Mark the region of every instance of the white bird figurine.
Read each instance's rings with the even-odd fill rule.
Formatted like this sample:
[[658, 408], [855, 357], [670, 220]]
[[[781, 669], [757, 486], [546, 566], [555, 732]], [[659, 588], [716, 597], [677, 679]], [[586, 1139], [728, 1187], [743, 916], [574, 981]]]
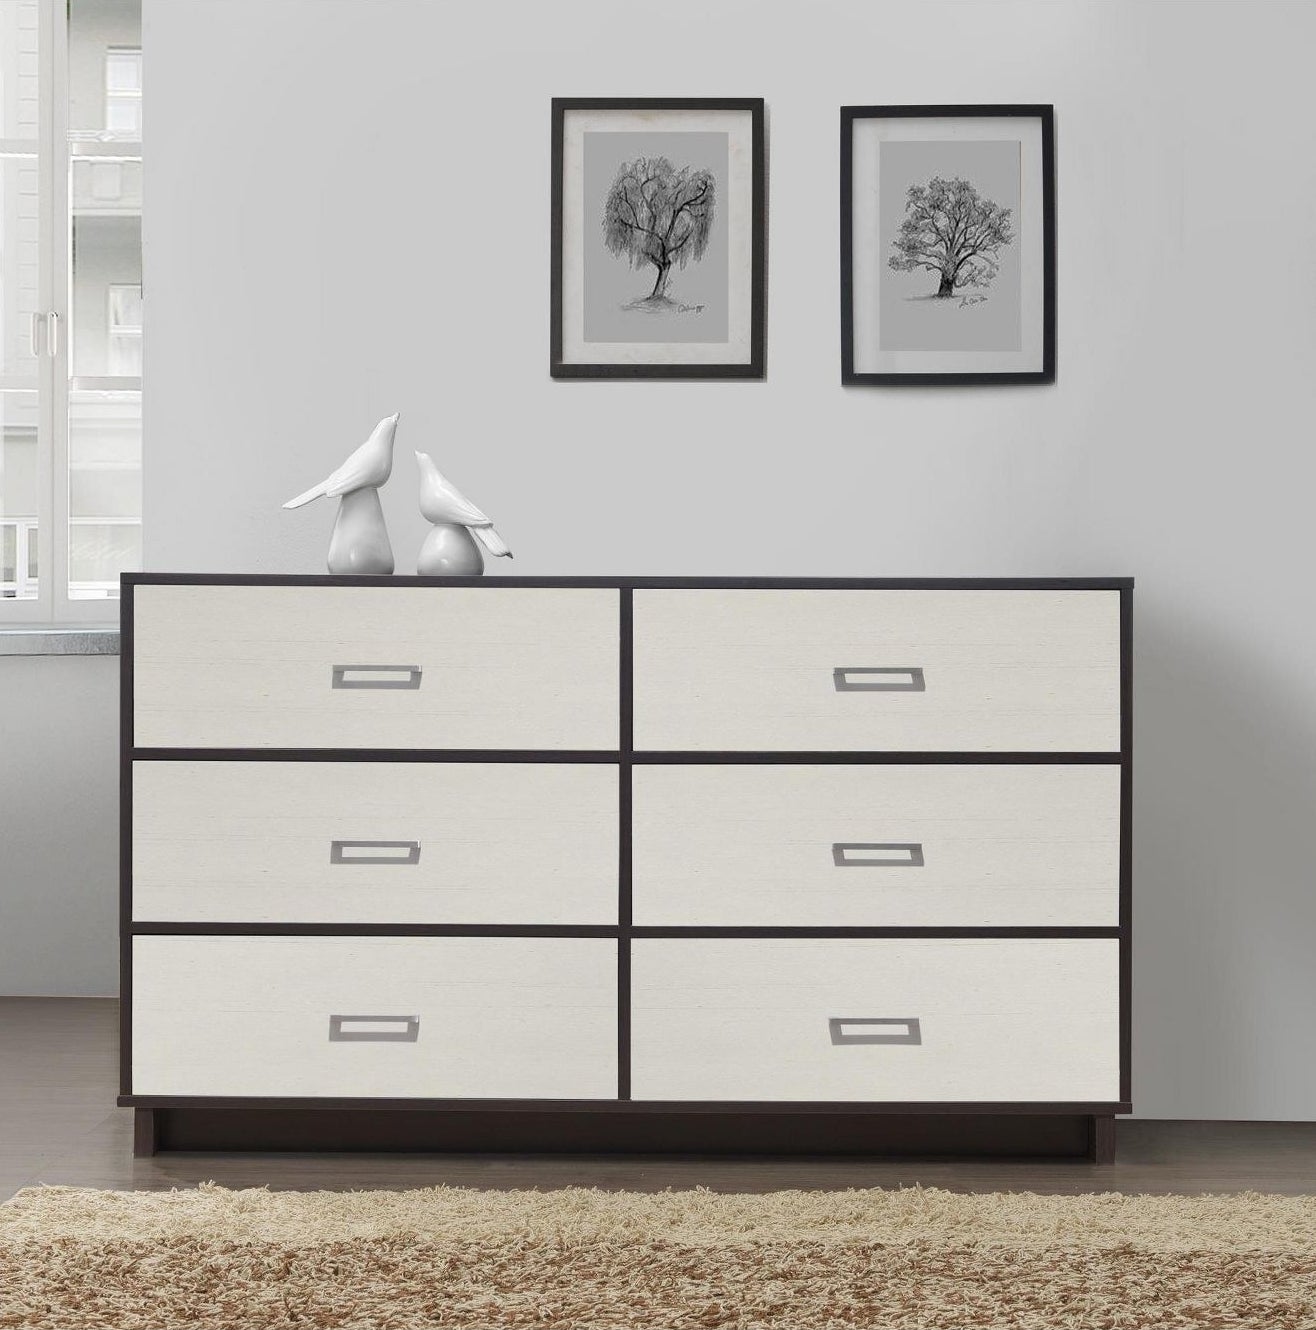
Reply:
[[392, 468], [394, 440], [399, 415], [395, 413], [379, 422], [365, 442], [322, 482], [285, 503], [284, 509], [298, 508], [320, 497], [338, 497], [340, 501], [328, 553], [328, 569], [333, 574], [391, 574], [394, 569], [394, 559], [377, 491], [389, 478]]
[[337, 497], [358, 489], [381, 487], [389, 478], [392, 468], [394, 439], [399, 413], [379, 421], [367, 440], [354, 451], [339, 468], [334, 471], [322, 482], [283, 504], [284, 509], [296, 509], [322, 496]]
[[483, 570], [483, 557], [475, 540], [494, 557], [512, 557], [512, 552], [485, 513], [473, 504], [442, 475], [429, 455], [418, 451], [415, 455], [421, 472], [419, 511], [433, 527], [422, 548], [418, 570], [423, 575], [479, 575]]

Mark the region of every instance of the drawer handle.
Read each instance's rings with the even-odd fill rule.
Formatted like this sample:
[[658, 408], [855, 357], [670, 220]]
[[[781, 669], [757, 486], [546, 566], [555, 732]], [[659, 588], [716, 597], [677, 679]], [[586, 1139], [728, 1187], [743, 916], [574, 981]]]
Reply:
[[834, 866], [893, 867], [920, 867], [925, 865], [922, 843], [834, 843], [832, 847]]
[[329, 1023], [329, 1042], [418, 1042], [420, 1016], [358, 1015], [331, 1015]]
[[421, 685], [422, 670], [420, 666], [386, 665], [334, 665], [332, 669], [332, 689], [401, 689], [418, 690]]
[[[335, 864], [382, 864], [415, 865], [419, 860], [421, 847], [419, 842], [395, 840], [333, 840], [331, 844], [330, 863]], [[383, 853], [360, 853], [369, 850], [384, 851]]]
[[834, 687], [836, 691], [901, 691], [920, 692], [927, 691], [922, 667], [896, 668], [838, 667], [833, 670]]
[[829, 1018], [830, 1037], [832, 1045], [855, 1044], [884, 1044], [921, 1045], [921, 1027], [919, 1018]]

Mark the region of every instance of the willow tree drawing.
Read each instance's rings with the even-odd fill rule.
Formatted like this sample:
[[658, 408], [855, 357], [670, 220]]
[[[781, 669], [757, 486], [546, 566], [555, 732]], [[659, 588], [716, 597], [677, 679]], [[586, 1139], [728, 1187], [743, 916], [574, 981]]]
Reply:
[[605, 245], [612, 254], [627, 259], [632, 269], [655, 269], [652, 291], [632, 303], [632, 307], [686, 311], [703, 307], [682, 306], [667, 294], [673, 270], [701, 260], [708, 246], [714, 216], [715, 180], [710, 171], [687, 166], [678, 169], [667, 157], [641, 157], [621, 167], [606, 197], [603, 220]]
[[1016, 238], [1011, 228], [1012, 211], [982, 196], [970, 182], [959, 177], [947, 180], [937, 176], [926, 184], [908, 187], [904, 216], [899, 235], [891, 242], [898, 252], [887, 261], [892, 270], [910, 272], [925, 268], [938, 275], [937, 298], [951, 297], [964, 288], [986, 288], [999, 272], [997, 255]]

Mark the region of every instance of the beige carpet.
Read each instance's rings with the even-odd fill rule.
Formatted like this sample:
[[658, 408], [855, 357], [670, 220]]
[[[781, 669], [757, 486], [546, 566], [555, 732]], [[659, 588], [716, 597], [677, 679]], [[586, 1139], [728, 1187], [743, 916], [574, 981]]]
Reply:
[[881, 1327], [885, 1330], [1146, 1330], [1179, 1327], [1309, 1330], [1316, 1325], [1316, 1197], [1045, 1197], [1027, 1194], [958, 1195], [938, 1190], [806, 1192], [724, 1196], [702, 1191], [648, 1195], [573, 1189], [538, 1193], [435, 1188], [406, 1192], [316, 1193], [234, 1191], [207, 1185], [193, 1192], [115, 1193], [69, 1188], [28, 1189], [0, 1208], [0, 1327], [246, 1330], [414, 1330], [445, 1327], [534, 1327], [538, 1330], [735, 1328]]

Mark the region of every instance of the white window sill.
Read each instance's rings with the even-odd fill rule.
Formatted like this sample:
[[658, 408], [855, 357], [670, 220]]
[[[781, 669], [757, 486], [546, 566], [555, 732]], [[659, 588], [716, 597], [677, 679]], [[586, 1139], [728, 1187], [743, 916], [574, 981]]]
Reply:
[[120, 630], [116, 624], [58, 625], [0, 625], [0, 657], [19, 655], [118, 655], [120, 650]]

